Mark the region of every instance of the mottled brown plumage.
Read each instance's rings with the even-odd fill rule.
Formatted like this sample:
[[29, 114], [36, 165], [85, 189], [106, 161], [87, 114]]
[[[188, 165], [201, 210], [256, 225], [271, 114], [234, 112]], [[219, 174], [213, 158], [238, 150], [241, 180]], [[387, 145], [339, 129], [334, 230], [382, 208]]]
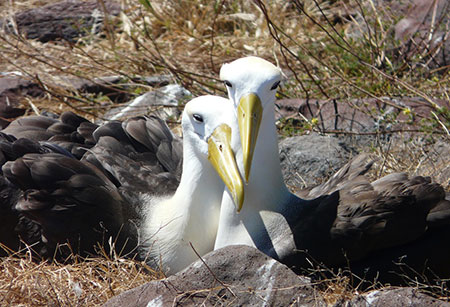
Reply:
[[[109, 250], [108, 237], [113, 238], [118, 250], [123, 253], [135, 251], [138, 244], [137, 225], [141, 222], [135, 220], [142, 209], [136, 197], [138, 191], [161, 190], [172, 192], [176, 189], [181, 171], [182, 148], [180, 140], [174, 137], [164, 122], [156, 117], [141, 117], [131, 119], [124, 123], [112, 122], [100, 127], [71, 112], [62, 113], [59, 120], [42, 116], [23, 117], [13, 122], [0, 134], [0, 152], [2, 171], [0, 179], [1, 215], [2, 224], [0, 239], [6, 250], [18, 250], [22, 243], [32, 246], [37, 255], [46, 257], [65, 256], [73, 252], [83, 255], [94, 253], [101, 247]], [[58, 245], [66, 243], [70, 245], [56, 250]]]
[[[196, 98], [186, 104], [182, 120], [184, 137], [182, 146], [179, 138], [174, 136], [163, 120], [153, 116], [133, 118], [122, 123], [114, 121], [97, 128], [76, 116], [64, 114], [59, 121], [36, 117], [13, 124], [9, 132], [27, 136], [26, 124], [30, 124], [30, 130], [43, 132], [45, 141], [38, 142], [23, 138], [18, 140], [5, 134], [3, 176], [14, 197], [5, 197], [6, 211], [29, 220], [38, 227], [37, 234], [25, 243], [36, 246], [36, 254], [47, 257], [66, 257], [72, 253], [84, 255], [95, 253], [100, 247], [108, 252], [113, 248], [122, 255], [132, 255], [156, 267], [162, 266], [167, 272], [173, 273], [182, 269], [198, 258], [191, 245], [202, 255], [213, 250], [224, 183], [221, 178], [229, 178], [231, 186], [240, 188], [236, 195], [242, 198], [242, 184], [229, 143], [230, 131], [227, 121], [232, 117], [232, 110], [225, 98], [207, 96]], [[85, 151], [80, 160], [78, 154]], [[28, 228], [22, 228], [26, 235]], [[66, 243], [66, 247], [57, 247]]]
[[[402, 256], [404, 261], [422, 272], [427, 260], [440, 257], [423, 248], [414, 249], [414, 245], [424, 245], [423, 239], [439, 229], [444, 230], [450, 225], [450, 220], [448, 202], [444, 200], [445, 192], [439, 184], [432, 183], [429, 178], [417, 176], [410, 178], [404, 173], [390, 174], [371, 183], [364, 175], [373, 162], [368, 155], [362, 154], [353, 159], [325, 183], [303, 193], [304, 198], [311, 198], [332, 193], [331, 196], [311, 200], [319, 208], [329, 208], [315, 211], [309, 214], [305, 213], [296, 220], [292, 218], [293, 231], [297, 234], [296, 245], [299, 250], [304, 250], [312, 259], [329, 267], [345, 267], [349, 265], [354, 272], [373, 278], [377, 273], [382, 273], [381, 278], [387, 281], [397, 280], [398, 274], [388, 272], [397, 270], [394, 264]], [[300, 268], [297, 254], [294, 252], [281, 260]], [[446, 275], [449, 268], [430, 266], [432, 262], [428, 262], [429, 269]], [[437, 246], [433, 250], [445, 253], [445, 249]], [[373, 255], [384, 254], [382, 258]], [[307, 232], [311, 235], [305, 238]]]

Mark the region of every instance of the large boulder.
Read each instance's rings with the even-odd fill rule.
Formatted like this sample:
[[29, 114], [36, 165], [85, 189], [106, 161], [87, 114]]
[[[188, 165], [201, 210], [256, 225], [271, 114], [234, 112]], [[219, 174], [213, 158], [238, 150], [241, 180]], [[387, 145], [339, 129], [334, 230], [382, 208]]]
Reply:
[[359, 294], [349, 299], [348, 294], [333, 298], [329, 293], [317, 291], [308, 278], [297, 275], [284, 265], [263, 254], [254, 248], [236, 245], [223, 248], [206, 255], [183, 271], [164, 279], [150, 282], [125, 292], [107, 301], [104, 307], [133, 306], [262, 306], [324, 306], [328, 305], [360, 307], [375, 306], [426, 306], [439, 307], [450, 306], [450, 304], [422, 293], [416, 288], [409, 287], [401, 288], [387, 288]]
[[405, 288], [391, 289], [375, 290], [359, 295], [347, 303], [346, 306], [351, 307], [383, 306], [412, 306], [435, 307], [444, 307], [450, 306], [450, 304], [419, 292], [416, 288], [407, 287]]
[[[327, 133], [346, 134], [371, 134], [379, 132], [383, 134], [392, 131], [404, 131], [413, 130], [423, 125], [421, 122], [422, 118], [429, 118], [433, 117], [432, 112], [436, 113], [436, 109], [431, 103], [420, 97], [403, 97], [399, 98], [385, 97], [378, 98], [369, 98], [345, 100], [292, 99], [285, 99], [277, 101], [278, 106], [276, 116], [277, 119], [289, 117], [290, 118], [306, 119], [310, 120], [314, 118], [318, 119], [317, 129], [322, 132]], [[450, 108], [449, 102], [443, 99], [434, 99], [433, 102], [439, 107]]]
[[327, 179], [344, 165], [356, 151], [344, 141], [334, 137], [311, 134], [286, 138], [279, 143], [280, 153], [280, 159], [282, 170], [286, 184], [295, 192], [300, 188], [308, 187], [319, 184]]
[[313, 289], [308, 278], [298, 276], [284, 265], [263, 254], [256, 249], [246, 246], [229, 246], [222, 249], [209, 253], [183, 271], [168, 278], [157, 281], [153, 281], [123, 293], [109, 300], [105, 305], [109, 307], [118, 306], [171, 306], [175, 305], [190, 306], [198, 306], [202, 305], [211, 306], [221, 305], [246, 306], [280, 306], [303, 305], [326, 305], [317, 291]]
[[[319, 131], [326, 136], [321, 136], [312, 134], [308, 136], [288, 138], [280, 142], [280, 155], [283, 171], [287, 184], [292, 187], [301, 188], [319, 183], [339, 168], [357, 151], [367, 151], [373, 148], [382, 148], [387, 151], [391, 151], [394, 156], [414, 159], [418, 158], [409, 155], [411, 147], [424, 148], [420, 163], [415, 170], [415, 175], [422, 175], [431, 176], [433, 180], [442, 184], [447, 188], [450, 184], [448, 179], [450, 174], [449, 163], [450, 147], [446, 138], [434, 133], [432, 139], [424, 133], [429, 129], [440, 129], [432, 126], [432, 122], [427, 123], [424, 119], [440, 115], [430, 103], [422, 98], [416, 97], [391, 98], [385, 97], [381, 101], [373, 98], [329, 101], [313, 99], [284, 99], [277, 102], [278, 107], [276, 115], [278, 119], [285, 118], [295, 119], [299, 121], [318, 119], [318, 123], [314, 130]], [[434, 99], [433, 102], [444, 109], [450, 109], [450, 103], [442, 99]], [[339, 136], [334, 138], [329, 136]]]
[[401, 40], [404, 45], [399, 54], [404, 57], [409, 58], [416, 56], [420, 56], [424, 58], [423, 64], [430, 68], [447, 67], [444, 71], [448, 71], [448, 64], [450, 63], [450, 43], [448, 26], [448, 22], [450, 18], [450, 5], [448, 5], [448, 0], [438, 0], [434, 1], [426, 0], [413, 0], [405, 16], [395, 26], [395, 35], [396, 39]]
[[[36, 39], [44, 43], [50, 41], [61, 40], [74, 41], [78, 38], [85, 35], [97, 33], [103, 29], [103, 20], [105, 15], [118, 15], [121, 11], [119, 3], [109, 0], [101, 1], [104, 6], [98, 1], [93, 0], [89, 1], [67, 0], [20, 12], [13, 16], [18, 31], [28, 39]], [[15, 29], [8, 20], [0, 21], [0, 26], [6, 25], [6, 29], [13, 33]]]

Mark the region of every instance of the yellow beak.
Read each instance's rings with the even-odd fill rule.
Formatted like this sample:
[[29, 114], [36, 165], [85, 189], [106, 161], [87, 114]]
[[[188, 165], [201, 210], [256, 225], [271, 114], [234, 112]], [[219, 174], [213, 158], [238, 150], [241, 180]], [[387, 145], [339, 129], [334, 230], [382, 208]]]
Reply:
[[231, 147], [231, 129], [227, 124], [222, 124], [214, 130], [208, 141], [208, 159], [227, 187], [232, 195], [238, 212], [242, 209], [244, 198], [244, 186], [236, 163], [235, 156]]
[[240, 98], [237, 112], [243, 155], [243, 160], [245, 175], [245, 180], [248, 184], [252, 161], [257, 139], [263, 111], [262, 105], [260, 99], [256, 94], [250, 93]]

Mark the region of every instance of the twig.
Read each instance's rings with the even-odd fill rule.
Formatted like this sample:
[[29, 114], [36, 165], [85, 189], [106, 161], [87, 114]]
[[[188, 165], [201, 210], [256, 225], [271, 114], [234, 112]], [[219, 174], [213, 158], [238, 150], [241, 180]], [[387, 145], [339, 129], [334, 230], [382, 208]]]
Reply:
[[[388, 144], [388, 147], [386, 151], [383, 155], [383, 161], [379, 172], [378, 177], [382, 177], [381, 176], [383, 172], [384, 167], [385, 169], [386, 162], [388, 158], [390, 151], [390, 150], [392, 143], [392, 138], [390, 138], [390, 140]], [[381, 149], [381, 146], [380, 147]]]
[[219, 280], [215, 274], [206, 263], [196, 250], [193, 245], [192, 242], [189, 242], [190, 245], [192, 249], [197, 256], [202, 262], [206, 267], [207, 269], [218, 283], [219, 283], [225, 288], [235, 297], [236, 297], [235, 293], [224, 283], [220, 280]]
[[[328, 134], [351, 135], [385, 135], [399, 133], [428, 133], [428, 132], [420, 130], [421, 129], [394, 129], [392, 130], [382, 130], [370, 132], [357, 132], [353, 131], [337, 130], [325, 130], [321, 133]], [[446, 133], [439, 131], [433, 131], [432, 133], [434, 134], [445, 135]]]
[[450, 133], [446, 126], [442, 122], [439, 118], [435, 113], [436, 112], [431, 111], [431, 113], [435, 118], [436, 120], [441, 126], [446, 133], [446, 134], [450, 136]]

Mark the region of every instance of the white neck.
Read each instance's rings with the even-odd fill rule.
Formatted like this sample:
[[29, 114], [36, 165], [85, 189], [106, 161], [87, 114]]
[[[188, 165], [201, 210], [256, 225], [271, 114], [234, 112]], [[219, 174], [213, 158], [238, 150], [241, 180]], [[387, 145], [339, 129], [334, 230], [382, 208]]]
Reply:
[[[199, 159], [196, 155], [190, 143], [184, 141], [183, 164], [183, 170], [179, 186], [176, 191], [172, 199], [177, 200], [176, 206], [179, 211], [181, 208], [191, 217], [189, 222], [208, 225], [209, 222], [217, 227], [218, 219], [213, 222], [214, 218], [211, 213], [217, 212], [217, 217], [220, 209], [221, 197], [221, 192], [224, 188], [224, 184], [214, 169], [210, 162], [205, 159]], [[204, 216], [205, 220], [197, 221], [193, 221], [192, 217], [198, 218]]]
[[194, 152], [193, 148], [189, 142], [184, 141], [183, 158], [183, 170], [180, 183], [174, 195], [170, 198], [155, 203], [149, 213], [144, 230], [145, 244], [151, 255], [158, 262], [162, 262], [164, 268], [170, 268], [169, 273], [174, 273], [185, 267], [198, 258], [190, 246], [191, 242], [198, 254], [203, 255], [213, 249], [217, 231], [220, 208], [224, 185], [220, 178], [207, 159], [199, 159]]
[[[258, 241], [265, 242], [267, 238], [258, 238], [257, 236], [266, 235], [259, 230], [262, 228], [268, 228], [272, 227], [262, 220], [262, 216], [254, 216], [260, 212], [267, 211], [278, 212], [289, 199], [291, 195], [284, 183], [280, 164], [278, 146], [278, 140], [276, 128], [274, 121], [274, 103], [269, 103], [264, 110], [253, 159], [249, 182], [245, 189], [245, 199], [241, 212], [237, 213], [233, 202], [226, 188], [222, 201], [218, 233], [215, 245], [215, 249], [233, 244], [243, 244], [258, 247]], [[236, 153], [238, 163], [241, 173], [243, 173], [242, 158], [242, 150]]]

